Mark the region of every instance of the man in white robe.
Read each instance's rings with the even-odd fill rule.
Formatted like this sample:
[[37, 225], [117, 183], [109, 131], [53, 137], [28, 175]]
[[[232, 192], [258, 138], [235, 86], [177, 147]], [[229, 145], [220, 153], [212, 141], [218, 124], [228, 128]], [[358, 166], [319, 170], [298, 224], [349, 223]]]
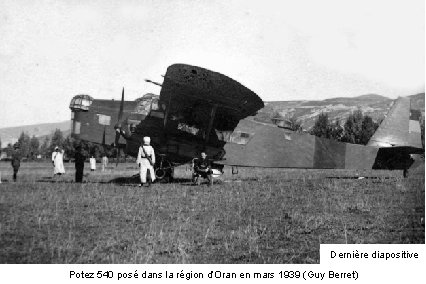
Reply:
[[140, 180], [141, 182], [139, 186], [143, 186], [147, 181], [147, 171], [151, 172], [150, 173], [151, 180], [148, 183], [148, 187], [150, 184], [150, 182], [154, 182], [155, 178], [155, 172], [153, 167], [155, 163], [155, 154], [154, 150], [152, 146], [150, 146], [150, 137], [144, 137], [143, 140], [143, 144], [139, 148], [137, 159], [137, 163], [140, 169]]
[[105, 153], [102, 158], [102, 171], [105, 171], [107, 166], [108, 166], [108, 158]]
[[89, 160], [91, 171], [95, 171], [96, 169], [96, 158], [92, 155], [90, 159]]
[[62, 148], [61, 151], [57, 145], [55, 148], [55, 150], [52, 154], [52, 161], [54, 168], [54, 175], [58, 175], [65, 174], [65, 171], [63, 163], [63, 157], [64, 151]]

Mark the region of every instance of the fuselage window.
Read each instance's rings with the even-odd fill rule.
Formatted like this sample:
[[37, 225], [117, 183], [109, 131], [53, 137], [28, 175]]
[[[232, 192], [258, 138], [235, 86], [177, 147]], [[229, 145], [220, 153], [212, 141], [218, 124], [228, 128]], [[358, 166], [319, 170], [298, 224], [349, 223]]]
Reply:
[[72, 133], [76, 134], [80, 134], [80, 122], [76, 121], [74, 121], [74, 132]]
[[233, 143], [242, 145], [246, 145], [251, 139], [253, 137], [254, 133], [249, 133], [238, 131], [230, 132], [232, 131], [221, 131], [215, 130], [217, 136], [219, 140], [225, 142], [229, 143]]
[[97, 114], [98, 118], [98, 123], [101, 125], [110, 125], [111, 119], [111, 117], [107, 115], [99, 114]]
[[230, 142], [233, 143], [242, 145], [246, 145], [251, 139], [253, 135], [254, 134], [237, 131], [238, 132], [233, 132], [230, 138]]
[[71, 113], [71, 132], [74, 133], [74, 119], [75, 115], [73, 111]]

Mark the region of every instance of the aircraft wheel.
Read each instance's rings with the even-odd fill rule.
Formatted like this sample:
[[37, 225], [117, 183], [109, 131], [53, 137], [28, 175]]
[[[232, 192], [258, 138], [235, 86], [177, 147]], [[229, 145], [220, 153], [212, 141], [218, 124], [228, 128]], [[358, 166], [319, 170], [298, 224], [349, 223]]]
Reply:
[[170, 162], [166, 160], [162, 160], [159, 164], [155, 169], [155, 174], [158, 181], [169, 181], [172, 177], [173, 171], [173, 167]]
[[162, 180], [166, 175], [166, 171], [163, 169], [157, 168], [155, 171], [156, 178], [159, 180]]

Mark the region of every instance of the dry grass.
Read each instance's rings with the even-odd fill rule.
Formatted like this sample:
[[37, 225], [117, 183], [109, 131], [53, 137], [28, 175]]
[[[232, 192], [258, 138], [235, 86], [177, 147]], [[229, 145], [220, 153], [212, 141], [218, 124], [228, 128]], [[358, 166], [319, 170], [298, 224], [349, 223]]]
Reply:
[[[329, 176], [372, 175], [372, 172], [242, 169], [237, 176], [232, 176], [228, 170], [224, 176], [225, 180], [210, 187], [206, 185], [191, 186], [188, 181], [189, 173], [184, 166], [177, 170], [178, 182], [170, 184], [155, 184], [150, 188], [140, 188], [124, 179], [116, 179], [121, 176], [130, 176], [138, 172], [133, 165], [119, 165], [118, 169], [110, 169], [106, 172], [97, 171], [86, 176], [86, 183], [76, 184], [72, 182], [74, 172], [71, 165], [67, 165], [67, 175], [54, 179], [50, 178], [52, 170], [49, 164], [24, 164], [19, 173], [19, 182], [11, 182], [11, 169], [8, 163], [0, 163], [3, 182], [0, 186], [0, 263], [319, 263], [319, 243], [424, 243], [424, 184], [424, 178], [403, 179], [400, 172], [373, 172], [380, 178], [368, 179], [335, 179], [323, 178]], [[111, 179], [122, 183], [110, 183]]]

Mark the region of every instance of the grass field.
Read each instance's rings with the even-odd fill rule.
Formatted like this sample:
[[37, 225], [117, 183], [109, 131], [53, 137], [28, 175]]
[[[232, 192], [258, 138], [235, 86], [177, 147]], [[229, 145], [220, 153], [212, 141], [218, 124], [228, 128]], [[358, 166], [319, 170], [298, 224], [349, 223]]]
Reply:
[[[176, 181], [170, 184], [158, 183], [148, 188], [138, 188], [130, 177], [138, 172], [134, 164], [120, 164], [118, 168], [112, 167], [105, 171], [88, 172], [86, 167], [85, 183], [75, 185], [73, 164], [66, 165], [67, 174], [53, 179], [51, 165], [47, 163], [23, 163], [18, 176], [18, 182], [12, 182], [12, 172], [9, 163], [0, 163], [0, 169], [3, 181], [0, 185], [0, 263], [319, 263], [319, 244], [324, 243], [425, 243], [424, 219], [425, 195], [424, 174], [404, 180], [400, 171], [366, 172], [322, 170], [239, 169], [238, 175], [231, 175], [229, 168], [220, 180], [210, 187], [206, 185], [194, 186], [190, 184], [190, 171], [185, 166], [176, 170]], [[354, 176], [378, 176], [374, 178], [353, 179]]]

